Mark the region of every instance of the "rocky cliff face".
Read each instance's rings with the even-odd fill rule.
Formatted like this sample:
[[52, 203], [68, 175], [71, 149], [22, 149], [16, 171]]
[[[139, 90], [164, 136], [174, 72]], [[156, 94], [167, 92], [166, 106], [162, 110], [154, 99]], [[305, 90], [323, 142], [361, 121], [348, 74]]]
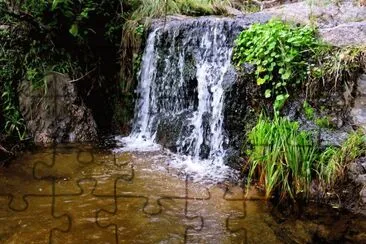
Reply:
[[19, 103], [22, 115], [26, 122], [28, 131], [34, 138], [35, 143], [40, 144], [49, 144], [55, 142], [59, 143], [64, 142], [76, 142], [91, 141], [97, 139], [97, 133], [96, 124], [93, 118], [90, 110], [86, 108], [82, 100], [78, 95], [74, 84], [69, 82], [69, 77], [55, 74], [46, 77], [45, 88], [39, 89], [33, 89], [29, 81], [23, 81], [18, 88], [19, 96]]

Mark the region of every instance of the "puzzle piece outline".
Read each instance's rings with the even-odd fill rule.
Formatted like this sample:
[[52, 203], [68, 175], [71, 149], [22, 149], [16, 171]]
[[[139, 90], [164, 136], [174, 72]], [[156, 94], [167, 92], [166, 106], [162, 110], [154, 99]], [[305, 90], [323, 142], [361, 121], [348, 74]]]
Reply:
[[184, 209], [184, 217], [189, 220], [194, 220], [198, 218], [201, 224], [197, 229], [193, 225], [189, 225], [185, 227], [184, 238], [184, 243], [187, 243], [187, 239], [188, 233], [191, 230], [199, 232], [203, 229], [204, 225], [204, 219], [201, 215], [197, 216], [190, 216], [188, 213], [188, 208], [189, 200], [207, 200], [211, 199], [211, 195], [210, 191], [206, 188], [207, 194], [208, 192], [208, 197], [204, 198], [199, 198], [189, 197], [188, 184], [188, 180], [189, 176], [186, 174], [185, 181], [185, 196], [162, 196], [157, 199], [157, 203], [159, 207], [159, 211], [157, 212], [149, 213], [146, 209], [149, 202], [149, 197], [142, 195], [120, 194], [117, 193], [117, 185], [119, 180], [116, 180], [114, 185], [115, 193], [115, 207], [113, 211], [109, 211], [104, 209], [100, 209], [96, 214], [97, 224], [100, 228], [108, 228], [113, 227], [115, 235], [116, 243], [119, 243], [118, 225], [114, 223], [111, 223], [104, 225], [99, 222], [99, 217], [101, 213], [105, 213], [111, 215], [118, 215], [118, 198], [130, 198], [143, 199], [144, 203], [142, 207], [142, 212], [149, 216], [155, 216], [163, 213], [164, 206], [163, 201], [172, 200], [172, 201], [177, 200], [185, 200]]

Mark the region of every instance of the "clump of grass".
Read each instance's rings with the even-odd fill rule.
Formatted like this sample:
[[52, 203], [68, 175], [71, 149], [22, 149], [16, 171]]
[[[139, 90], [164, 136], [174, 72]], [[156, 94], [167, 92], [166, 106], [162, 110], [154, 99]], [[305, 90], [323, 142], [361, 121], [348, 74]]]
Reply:
[[311, 133], [306, 131], [300, 131], [298, 123], [290, 121], [286, 118], [276, 116], [272, 120], [261, 115], [256, 125], [248, 135], [248, 141], [252, 147], [247, 153], [250, 168], [248, 176], [248, 187], [253, 178], [257, 178], [259, 186], [263, 187], [267, 199], [274, 195], [280, 196], [281, 199], [288, 197], [295, 199], [299, 197], [308, 197], [310, 185], [313, 180], [317, 179], [323, 190], [330, 189], [340, 180], [344, 177], [347, 165], [359, 157], [366, 154], [366, 137], [361, 130], [351, 133], [347, 140], [339, 148], [332, 146], [327, 148], [322, 152], [320, 152], [318, 145], [313, 141]]
[[346, 47], [338, 48], [340, 47], [323, 46], [323, 48], [318, 50], [313, 58], [315, 62], [309, 66], [308, 75], [308, 79], [306, 85], [306, 93], [307, 97], [311, 98], [315, 97], [326, 88], [327, 91], [335, 91], [341, 89], [345, 90], [345, 101], [347, 105], [351, 100], [351, 91], [354, 83], [358, 75], [363, 68], [366, 68], [365, 64], [366, 58], [366, 46], [352, 47]]
[[344, 175], [345, 169], [349, 163], [353, 161], [362, 155], [366, 153], [366, 138], [362, 131], [358, 130], [360, 131], [353, 132], [344, 143], [340, 148], [329, 147], [320, 155], [316, 170], [318, 174], [319, 179], [322, 185], [328, 187], [332, 187], [337, 180], [341, 179]]
[[275, 116], [273, 121], [261, 115], [257, 123], [248, 136], [248, 141], [253, 146], [251, 150], [248, 150], [250, 169], [248, 177], [248, 185], [253, 177], [257, 177], [260, 185], [264, 187], [266, 199], [270, 197], [276, 192], [280, 194], [282, 198], [288, 196], [295, 198], [299, 193], [307, 195], [312, 176], [312, 168], [317, 156], [317, 146], [313, 141], [310, 133], [305, 131], [300, 131], [299, 126], [297, 122], [292, 122], [285, 118]]

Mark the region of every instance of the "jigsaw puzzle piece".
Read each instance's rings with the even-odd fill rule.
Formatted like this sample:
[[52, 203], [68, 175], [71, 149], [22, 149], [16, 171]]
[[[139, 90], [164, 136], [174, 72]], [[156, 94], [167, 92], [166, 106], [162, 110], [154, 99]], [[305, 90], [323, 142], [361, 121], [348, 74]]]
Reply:
[[68, 216], [62, 215], [58, 216], [53, 213], [53, 198], [50, 196], [28, 196], [25, 200], [29, 203], [24, 211], [14, 211], [6, 204], [9, 200], [4, 197], [0, 197], [0, 243], [52, 243], [54, 235], [60, 232], [66, 232], [69, 228], [71, 223], [70, 222]]
[[209, 189], [211, 196], [210, 200], [196, 200], [190, 199], [187, 203], [187, 211], [190, 216], [202, 216], [204, 220], [204, 224], [201, 231], [189, 231], [187, 235], [187, 243], [241, 243], [240, 240], [245, 240], [245, 231], [240, 230], [239, 233], [233, 233], [227, 225], [226, 220], [231, 216], [243, 216], [244, 212], [244, 204], [243, 200], [233, 201], [229, 202], [223, 197], [226, 189], [215, 186], [211, 186]]
[[[42, 153], [37, 154], [37, 158], [36, 156], [29, 152], [25, 153], [20, 157], [14, 160], [8, 167], [4, 167], [0, 168], [0, 195], [7, 196], [9, 197], [9, 207], [15, 211], [21, 211], [25, 210], [28, 206], [28, 202], [26, 200], [27, 196], [52, 196], [52, 179], [48, 178], [43, 179], [39, 180], [34, 177], [33, 165], [41, 161], [46, 162], [52, 162], [52, 149], [47, 149]], [[21, 185], [23, 187], [18, 187]]]
[[113, 187], [116, 179], [122, 178], [126, 180], [133, 178], [133, 170], [131, 165], [129, 165], [128, 160], [129, 154], [125, 155], [124, 158], [117, 158], [112, 154], [100, 151], [89, 145], [69, 145], [57, 146], [55, 150], [55, 156], [52, 162], [47, 164], [43, 163], [39, 163], [34, 166], [35, 175], [37, 179], [44, 179], [53, 178], [57, 179], [56, 194], [77, 194], [80, 190], [77, 184], [77, 180], [88, 177], [96, 179], [98, 183], [96, 194], [103, 195], [113, 195], [114, 191]]
[[264, 242], [277, 243], [281, 243], [277, 238], [275, 234], [265, 221], [266, 218], [270, 218], [269, 213], [269, 209], [267, 209], [267, 202], [263, 194], [259, 193], [254, 187], [248, 189], [237, 186], [231, 186], [226, 188], [223, 196], [224, 200], [231, 205], [240, 203], [242, 207], [240, 211], [231, 211], [229, 215], [226, 219], [226, 228], [231, 234], [231, 240], [235, 243], [259, 243]]
[[182, 199], [158, 199], [162, 211], [157, 215], [150, 215], [143, 210], [146, 203], [146, 198], [139, 196], [125, 196], [116, 198], [117, 203], [115, 210], [111, 212], [103, 210], [99, 211], [97, 215], [97, 222], [101, 227], [110, 229], [115, 231], [116, 243], [131, 243], [132, 240], [137, 243], [186, 243], [186, 238], [188, 233], [193, 230], [198, 231], [203, 227], [203, 219], [199, 216], [188, 216], [186, 209], [186, 200]]
[[162, 210], [160, 200], [163, 199], [192, 199], [201, 200], [210, 198], [210, 193], [204, 185], [192, 182], [189, 178], [189, 176], [179, 176], [171, 173], [169, 168], [156, 168], [153, 163], [147, 163], [146, 161], [132, 160], [134, 169], [134, 174], [133, 181], [128, 182], [121, 180], [116, 182], [116, 188], [117, 196], [124, 197], [128, 197], [135, 196], [144, 197], [146, 201], [143, 207], [143, 211], [147, 214], [154, 215], [160, 214]]
[[82, 179], [76, 182], [79, 188], [79, 193], [75, 194], [60, 194], [55, 196], [55, 214], [60, 215], [66, 215], [70, 216], [72, 226], [67, 233], [56, 233], [55, 238], [61, 243], [115, 243], [114, 233], [105, 228], [100, 228], [96, 222], [96, 214], [99, 210], [104, 209], [111, 211], [115, 208], [115, 200], [114, 196], [107, 196], [101, 197], [94, 194], [95, 189], [97, 182], [94, 178]]

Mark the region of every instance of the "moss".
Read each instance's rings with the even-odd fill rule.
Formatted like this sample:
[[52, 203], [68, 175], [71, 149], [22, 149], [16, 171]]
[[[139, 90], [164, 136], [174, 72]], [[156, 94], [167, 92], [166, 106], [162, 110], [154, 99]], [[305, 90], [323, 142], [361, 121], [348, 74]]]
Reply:
[[315, 120], [315, 124], [321, 128], [331, 128], [333, 127], [330, 121], [330, 118], [326, 116], [318, 118]]

